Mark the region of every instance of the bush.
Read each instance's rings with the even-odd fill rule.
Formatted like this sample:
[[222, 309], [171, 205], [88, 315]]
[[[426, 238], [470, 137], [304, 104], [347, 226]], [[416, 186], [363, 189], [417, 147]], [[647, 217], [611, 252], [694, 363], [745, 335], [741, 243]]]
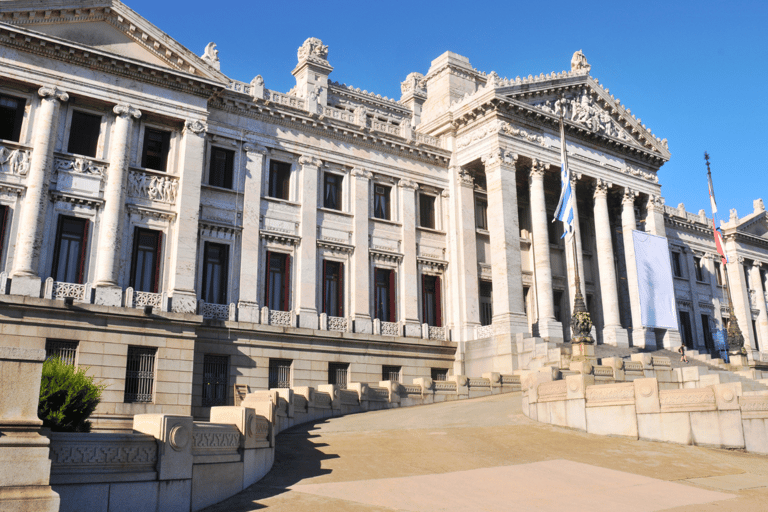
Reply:
[[91, 422], [87, 419], [94, 411], [100, 401], [102, 392], [107, 386], [93, 383], [94, 377], [85, 375], [88, 368], [76, 368], [65, 363], [59, 357], [51, 357], [43, 363], [40, 397], [38, 408], [38, 416], [43, 422], [43, 426], [49, 428], [55, 432], [90, 432]]

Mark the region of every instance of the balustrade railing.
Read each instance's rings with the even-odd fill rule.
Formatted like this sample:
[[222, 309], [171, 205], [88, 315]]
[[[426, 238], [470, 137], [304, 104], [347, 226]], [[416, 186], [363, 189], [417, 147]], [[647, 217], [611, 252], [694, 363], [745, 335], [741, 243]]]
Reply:
[[323, 116], [329, 117], [351, 123], [354, 123], [355, 121], [354, 113], [344, 110], [336, 108], [330, 107], [323, 107]]
[[381, 322], [381, 334], [388, 336], [402, 336], [400, 328], [400, 324], [396, 322]]
[[134, 170], [130, 170], [128, 178], [128, 195], [133, 198], [144, 199], [169, 204], [175, 204], [177, 198], [178, 186], [178, 177], [167, 175], [160, 175], [149, 172]]
[[165, 312], [166, 306], [165, 294], [140, 291], [137, 291], [130, 287], [125, 290], [125, 307], [130, 308], [143, 308], [149, 306]]
[[343, 317], [335, 317], [329, 316], [327, 320], [328, 322], [328, 326], [327, 330], [331, 331], [335, 331], [346, 332], [348, 329], [348, 322], [347, 318]]
[[205, 319], [229, 320], [231, 307], [233, 305], [227, 304], [219, 304], [207, 303], [203, 301], [199, 301], [200, 307], [200, 313]]
[[230, 80], [227, 88], [236, 92], [239, 92], [251, 95], [251, 85], [247, 83], [234, 80]]
[[477, 326], [476, 329], [476, 334], [475, 339], [481, 339], [491, 337], [494, 333], [493, 329], [493, 325]]
[[62, 299], [71, 298], [79, 302], [85, 302], [90, 303], [91, 287], [90, 283], [80, 284], [55, 281], [50, 277], [45, 280], [44, 298], [51, 299]]
[[276, 325], [281, 326], [292, 327], [291, 322], [291, 311], [285, 311], [269, 310], [269, 321], [270, 325]]
[[265, 97], [271, 102], [304, 110], [306, 109], [306, 103], [304, 99], [280, 93], [276, 91], [269, 90], [265, 92]]
[[442, 340], [446, 339], [446, 327], [441, 327], [429, 326], [429, 339]]

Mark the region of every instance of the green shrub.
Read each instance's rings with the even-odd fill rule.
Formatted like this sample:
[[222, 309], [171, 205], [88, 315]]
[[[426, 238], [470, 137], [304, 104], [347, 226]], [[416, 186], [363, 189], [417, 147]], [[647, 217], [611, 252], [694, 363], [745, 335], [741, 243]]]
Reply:
[[102, 392], [107, 386], [93, 383], [94, 377], [85, 375], [88, 368], [76, 368], [65, 363], [59, 357], [50, 357], [43, 364], [38, 413], [39, 418], [43, 420], [43, 426], [50, 428], [55, 432], [89, 432], [91, 428], [91, 422], [87, 419], [94, 411], [100, 401]]

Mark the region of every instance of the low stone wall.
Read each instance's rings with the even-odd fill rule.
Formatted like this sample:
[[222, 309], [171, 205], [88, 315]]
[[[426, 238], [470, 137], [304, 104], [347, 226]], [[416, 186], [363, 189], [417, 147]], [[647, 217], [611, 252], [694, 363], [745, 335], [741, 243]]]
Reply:
[[608, 384], [595, 384], [596, 376], [580, 374], [567, 376], [561, 380], [553, 380], [553, 372], [541, 372], [528, 376], [522, 403], [524, 414], [533, 420], [602, 435], [613, 435], [653, 441], [671, 442], [680, 444], [745, 449], [750, 452], [768, 454], [768, 392], [755, 391], [744, 394], [740, 381], [699, 387], [671, 388], [670, 383], [664, 383], [653, 377]]
[[258, 391], [246, 395], [239, 407], [212, 407], [210, 422], [196, 422], [189, 416], [146, 414], [134, 416], [133, 434], [73, 433], [50, 433], [51, 486], [61, 497], [61, 512], [102, 512], [126, 509], [127, 504], [132, 512], [144, 511], [183, 512], [196, 511], [228, 498], [261, 479], [271, 469], [274, 459], [275, 437], [279, 432], [298, 424], [351, 413], [448, 401], [521, 390], [520, 376], [489, 373], [478, 379], [459, 376], [450, 381], [434, 381], [428, 378], [418, 378], [408, 385], [385, 380], [375, 385], [353, 382], [345, 390], [334, 385]]

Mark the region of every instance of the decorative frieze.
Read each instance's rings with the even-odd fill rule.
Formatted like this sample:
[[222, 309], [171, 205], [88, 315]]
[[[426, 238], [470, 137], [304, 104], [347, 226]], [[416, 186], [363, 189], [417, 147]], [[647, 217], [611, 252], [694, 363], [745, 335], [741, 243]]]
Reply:
[[559, 380], [557, 381], [547, 382], [539, 384], [537, 392], [539, 402], [547, 402], [561, 400], [565, 400], [567, 393], [567, 384], [565, 380]]
[[4, 172], [21, 176], [25, 176], [29, 170], [30, 150], [19, 148], [10, 148], [0, 144], [0, 172]]
[[634, 384], [630, 382], [628, 383], [588, 386], [586, 389], [586, 407], [595, 407], [619, 405], [629, 405], [634, 404], [635, 395]]
[[54, 158], [54, 163], [53, 168], [56, 173], [65, 172], [77, 174], [89, 175], [103, 177], [106, 175], [106, 165], [99, 164], [88, 158], [80, 156], [76, 156], [71, 158], [62, 158], [60, 157]]
[[144, 199], [172, 205], [176, 203], [178, 188], [178, 178], [174, 176], [162, 176], [135, 170], [130, 170], [128, 177], [128, 196], [138, 199]]
[[714, 391], [710, 386], [704, 388], [663, 390], [659, 390], [659, 397], [662, 412], [679, 411], [713, 411], [717, 409]]

